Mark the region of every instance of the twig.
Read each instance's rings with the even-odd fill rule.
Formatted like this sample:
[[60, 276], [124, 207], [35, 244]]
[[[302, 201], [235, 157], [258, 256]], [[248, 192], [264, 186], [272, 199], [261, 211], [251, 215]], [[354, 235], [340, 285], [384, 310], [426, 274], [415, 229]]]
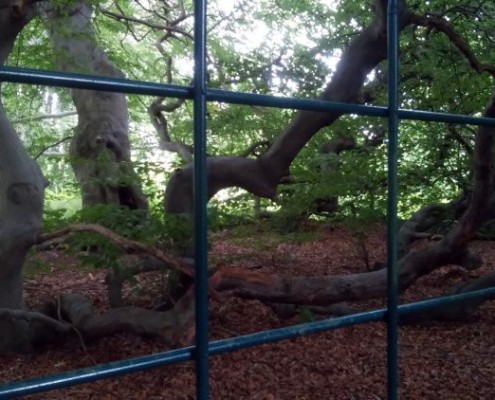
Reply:
[[72, 139], [73, 137], [74, 136], [70, 136], [61, 139], [58, 141], [45, 147], [34, 156], [34, 159], [37, 160], [43, 153], [49, 149], [54, 147], [64, 142]]

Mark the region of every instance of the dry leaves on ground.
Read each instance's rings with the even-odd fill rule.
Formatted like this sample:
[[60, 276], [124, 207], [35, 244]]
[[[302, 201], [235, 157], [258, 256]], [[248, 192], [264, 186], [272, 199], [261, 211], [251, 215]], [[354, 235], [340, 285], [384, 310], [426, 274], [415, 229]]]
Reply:
[[[386, 331], [383, 323], [374, 323], [341, 329], [247, 349], [210, 358], [210, 398], [239, 400], [334, 399], [362, 400], [386, 399]], [[495, 305], [485, 304], [468, 323], [438, 323], [427, 326], [405, 326], [400, 328], [400, 399], [492, 399], [495, 395], [493, 375], [495, 368]], [[285, 274], [306, 275], [365, 272], [365, 266], [352, 242], [342, 230], [325, 231], [321, 239], [310, 242], [283, 244], [291, 253], [290, 260], [277, 256], [276, 249], [258, 250], [223, 239], [216, 239], [212, 249], [212, 258], [216, 263]], [[76, 341], [68, 341], [42, 349], [33, 354], [1, 357], [0, 383], [4, 383], [167, 350], [157, 341], [121, 334], [86, 344], [86, 351]], [[27, 397], [36, 399], [195, 399], [194, 363], [189, 362]], [[26, 285], [26, 296], [29, 306], [35, 306], [57, 294], [77, 291], [91, 297], [99, 308], [107, 308], [104, 273], [78, 269], [71, 259], [56, 253], [44, 254], [55, 267], [52, 272], [29, 279]], [[215, 300], [210, 301], [210, 335], [212, 339], [226, 338], [303, 322], [303, 315], [282, 322], [265, 306], [258, 301], [229, 298], [220, 304]], [[443, 294], [446, 289], [467, 278], [467, 273], [456, 267], [445, 267], [422, 279], [403, 295], [401, 301], [410, 301]], [[375, 229], [366, 236], [370, 261], [382, 260], [385, 254], [382, 229]], [[493, 270], [495, 259], [495, 248], [491, 242], [475, 242], [472, 247], [484, 258], [484, 265], [477, 275]], [[146, 294], [134, 295], [129, 291], [128, 298], [136, 304], [149, 306]], [[152, 274], [141, 277], [144, 290], [159, 278]], [[366, 302], [367, 307], [382, 305], [383, 301]]]

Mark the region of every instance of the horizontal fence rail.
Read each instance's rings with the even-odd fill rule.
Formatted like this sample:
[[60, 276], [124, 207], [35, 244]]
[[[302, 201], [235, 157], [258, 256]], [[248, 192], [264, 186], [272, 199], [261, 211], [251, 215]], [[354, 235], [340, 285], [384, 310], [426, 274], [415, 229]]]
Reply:
[[[195, 64], [193, 85], [189, 86], [137, 81], [23, 68], [0, 67], [0, 82], [7, 82], [126, 93], [139, 95], [171, 97], [193, 100], [194, 104], [194, 159], [195, 222], [194, 226], [196, 281], [196, 341], [195, 346], [104, 364], [93, 367], [6, 384], [0, 386], [0, 399], [7, 399], [61, 388], [192, 360], [196, 361], [196, 394], [198, 399], [208, 399], [208, 357], [259, 345], [364, 323], [383, 321], [387, 322], [388, 340], [388, 399], [396, 399], [398, 391], [398, 374], [397, 329], [400, 317], [465, 301], [495, 298], [495, 288], [491, 288], [399, 305], [398, 300], [396, 227], [397, 223], [397, 158], [399, 123], [401, 119], [442, 123], [487, 126], [495, 126], [495, 119], [430, 111], [400, 109], [398, 97], [398, 41], [397, 0], [388, 0], [388, 51], [389, 97], [387, 107], [342, 103], [322, 100], [281, 97], [208, 88], [206, 84], [206, 10], [207, 0], [195, 0], [194, 51]], [[206, 178], [206, 102], [221, 102], [231, 104], [248, 105], [347, 114], [387, 118], [389, 130], [388, 145], [388, 213], [387, 236], [388, 296], [387, 307], [379, 309], [236, 337], [208, 342], [207, 271], [207, 235], [206, 212], [207, 195]]]
[[[92, 367], [9, 384], [0, 386], [0, 399], [8, 399], [35, 393], [52, 390], [127, 374], [187, 361], [194, 360], [194, 346], [179, 349], [100, 365]], [[387, 308], [380, 309], [312, 322], [226, 339], [209, 342], [209, 355], [213, 356], [256, 346], [323, 332], [355, 325], [381, 321], [385, 320]], [[398, 305], [398, 311], [399, 317], [413, 315], [419, 312], [437, 307], [446, 306], [477, 299], [490, 299], [495, 297], [495, 288], [489, 288]]]
[[[179, 85], [156, 83], [141, 81], [133, 81], [125, 79], [108, 78], [96, 76], [37, 70], [21, 68], [3, 67], [0, 70], [0, 81], [6, 82], [43, 85], [60, 87], [117, 92], [131, 94], [193, 99], [195, 87]], [[267, 95], [229, 91], [220, 89], [206, 88], [206, 100], [231, 104], [259, 106], [288, 109], [326, 112], [333, 111], [349, 114], [386, 118], [388, 114], [388, 107], [363, 105], [346, 103], [315, 99], [306, 99], [287, 97], [276, 97]], [[421, 110], [397, 109], [399, 119], [481, 126], [495, 126], [495, 119], [490, 118]]]

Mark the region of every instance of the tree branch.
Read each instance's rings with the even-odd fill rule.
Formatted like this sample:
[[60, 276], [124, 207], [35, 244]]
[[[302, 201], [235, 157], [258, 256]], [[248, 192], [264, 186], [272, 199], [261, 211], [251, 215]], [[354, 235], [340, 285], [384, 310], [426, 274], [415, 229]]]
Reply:
[[[362, 300], [386, 296], [387, 269], [364, 273], [324, 277], [285, 277], [237, 268], [221, 268], [211, 278], [211, 284], [217, 290], [233, 290], [235, 294], [247, 298], [253, 298], [264, 301], [293, 304], [305, 304], [323, 306], [346, 301]], [[441, 239], [418, 251], [409, 251], [398, 261], [399, 281], [400, 291], [409, 287], [419, 278], [444, 265], [456, 264], [468, 269], [479, 267], [479, 257], [474, 257], [466, 247], [483, 221], [489, 209], [493, 191], [493, 152], [495, 127], [480, 127], [476, 136], [475, 155], [474, 188], [469, 206], [459, 222]], [[495, 95], [494, 93], [483, 115], [489, 118], [495, 117]], [[410, 246], [405, 244], [405, 249]]]
[[47, 146], [46, 146], [36, 154], [33, 158], [36, 160], [46, 151], [49, 149], [54, 147], [62, 143], [73, 139], [73, 136], [71, 136], [63, 138], [56, 142]]
[[[278, 183], [282, 178], [289, 175], [290, 166], [297, 155], [310, 139], [322, 128], [330, 125], [343, 114], [339, 111], [320, 112], [310, 111], [300, 111], [285, 130], [278, 137], [272, 146], [257, 160], [234, 157], [209, 157], [207, 162], [209, 195], [213, 197], [215, 188], [219, 190], [228, 187], [239, 186], [260, 197], [275, 198]], [[326, 100], [349, 103], [359, 101], [359, 95], [367, 76], [387, 55], [387, 0], [376, 0], [375, 15], [370, 25], [358, 35], [345, 50], [330, 83], [319, 98]], [[166, 188], [166, 211], [171, 212], [186, 213], [192, 211], [192, 183], [185, 180], [192, 180], [192, 164], [173, 174]], [[404, 1], [401, 0], [399, 17], [401, 29], [409, 23], [409, 13]]]
[[67, 111], [65, 112], [58, 113], [52, 114], [46, 114], [38, 116], [22, 118], [15, 120], [12, 121], [12, 124], [19, 124], [29, 122], [38, 121], [48, 119], [58, 119], [70, 116], [77, 115], [77, 111]]
[[449, 124], [448, 129], [448, 136], [452, 137], [455, 140], [463, 147], [466, 153], [467, 154], [471, 156], [473, 155], [473, 149], [470, 143], [461, 134], [456, 128], [455, 126]]
[[480, 62], [468, 44], [451, 26], [445, 19], [439, 17], [425, 16], [415, 14], [411, 16], [411, 22], [416, 25], [435, 29], [445, 34], [453, 44], [464, 56], [475, 71], [479, 73], [486, 72], [495, 77], [495, 66], [488, 64], [484, 64]]
[[61, 297], [61, 308], [72, 324], [87, 339], [93, 339], [124, 331], [140, 335], [157, 337], [172, 346], [189, 344], [194, 334], [193, 328], [194, 314], [194, 290], [189, 290], [177, 303], [173, 309], [165, 312], [158, 312], [131, 306], [113, 309], [100, 315], [94, 313], [92, 305], [88, 299], [78, 294], [70, 294]]
[[[100, 12], [109, 17], [118, 21], [125, 21], [137, 23], [151, 28], [157, 30], [162, 30], [174, 33], [178, 33], [192, 40], [193, 40], [193, 35], [176, 26], [175, 26], [174, 22], [170, 24], [159, 24], [140, 19], [133, 17], [127, 16], [121, 13], [117, 13], [113, 12], [106, 8], [100, 6], [99, 8]], [[182, 21], [190, 15], [184, 18], [180, 18], [177, 23]]]
[[167, 119], [163, 113], [168, 112], [173, 112], [185, 103], [185, 99], [179, 99], [173, 103], [163, 104], [165, 97], [157, 97], [148, 108], [148, 113], [159, 138], [160, 147], [167, 151], [177, 153], [187, 162], [192, 162], [192, 156], [193, 150], [192, 146], [186, 144], [180, 141], [173, 141], [170, 136], [168, 129], [168, 123]]
[[266, 148], [270, 146], [271, 142], [268, 140], [261, 140], [256, 142], [255, 142], [246, 149], [239, 154], [239, 157], [248, 157], [251, 155], [257, 155], [257, 152], [258, 148], [262, 147]]
[[109, 229], [97, 224], [73, 224], [54, 232], [43, 234], [39, 234], [36, 239], [36, 243], [38, 244], [76, 232], [92, 232], [97, 233], [109, 239], [115, 243], [125, 248], [148, 254], [165, 263], [170, 268], [181, 272], [191, 277], [194, 277], [194, 270], [189, 266], [181, 262], [175, 257], [163, 251], [119, 235]]

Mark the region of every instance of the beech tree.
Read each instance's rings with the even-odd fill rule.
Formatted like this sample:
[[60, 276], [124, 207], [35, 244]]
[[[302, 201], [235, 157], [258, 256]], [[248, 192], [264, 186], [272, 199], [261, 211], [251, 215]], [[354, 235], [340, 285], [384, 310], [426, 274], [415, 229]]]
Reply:
[[[128, 134], [128, 112], [125, 94], [73, 89], [72, 96], [78, 115], [78, 123], [70, 147], [72, 165], [81, 188], [83, 206], [90, 206], [98, 204], [113, 204], [142, 209], [146, 208], [146, 201], [140, 187], [138, 178], [132, 170]], [[58, 5], [45, 4], [45, 16], [56, 57], [56, 64], [59, 70], [64, 71], [98, 75], [106, 77], [124, 78], [124, 74], [113, 65], [96, 43], [92, 23], [92, 5], [84, 0]]]
[[[43, 211], [43, 194], [46, 182], [36, 163], [29, 157], [6, 115], [2, 104], [0, 104], [0, 136], [1, 146], [0, 166], [1, 174], [0, 185], [1, 189], [0, 204], [0, 237], [1, 241], [0, 258], [1, 262], [0, 275], [0, 307], [9, 309], [18, 310], [23, 308], [22, 285], [22, 267], [27, 251], [34, 243], [37, 232], [40, 227], [41, 216]], [[18, 34], [29, 20], [32, 10], [26, 10], [15, 4], [0, 11], [0, 22], [3, 39], [0, 44], [0, 65], [4, 65]]]
[[[0, 112], [0, 168], [0, 216], [1, 260], [5, 260], [0, 268], [0, 322], [8, 334], [2, 336], [0, 351], [25, 351], [40, 343], [51, 341], [55, 336], [73, 334], [74, 328], [86, 338], [95, 338], [122, 330], [159, 337], [173, 347], [191, 341], [193, 319], [192, 288], [188, 288], [173, 306], [165, 311], [151, 311], [135, 307], [119, 307], [99, 316], [94, 315], [89, 301], [80, 294], [61, 296], [56, 307], [66, 316], [67, 322], [59, 321], [48, 309], [45, 313], [24, 310], [22, 303], [22, 264], [28, 250], [35, 242], [40, 243], [75, 232], [90, 231], [102, 235], [127, 249], [147, 254], [168, 268], [192, 280], [194, 268], [190, 261], [178, 258], [170, 252], [154, 248], [118, 235], [98, 225], [71, 225], [57, 232], [39, 233], [45, 181], [37, 166], [28, 156], [2, 108]], [[469, 243], [493, 207], [493, 128], [481, 127], [477, 130], [474, 147], [455, 127], [447, 127], [448, 137], [465, 147], [473, 160], [472, 184], [466, 194], [448, 204], [430, 205], [417, 211], [400, 230], [399, 279], [401, 291], [411, 286], [419, 278], [444, 265], [455, 264], [470, 270], [479, 267], [481, 260], [469, 250]], [[119, 176], [130, 158], [127, 135], [128, 125], [127, 107], [124, 96], [90, 91], [72, 90], [72, 96], [80, 118], [73, 143], [74, 165], [86, 204], [109, 202], [135, 207], [144, 207], [145, 202], [137, 184], [123, 186]], [[330, 313], [334, 304], [385, 296], [386, 272], [384, 268], [360, 274], [325, 277], [284, 277], [238, 268], [225, 267], [212, 272], [210, 279], [211, 294], [217, 296], [220, 292], [264, 301], [275, 309], [281, 304], [326, 308]], [[250, 154], [208, 157], [207, 178], [210, 198], [222, 188], [240, 187], [257, 196], [276, 200], [278, 187], [289, 175], [296, 158], [321, 130], [335, 125], [343, 117], [341, 112], [300, 111], [296, 113], [286, 128], [271, 141], [265, 142], [267, 148], [255, 159]], [[352, 34], [328, 83], [321, 94], [321, 99], [346, 103], [367, 103], [378, 98], [383, 87], [381, 79], [369, 79], [371, 72], [383, 77], [387, 38], [386, 0], [376, 0], [364, 19], [366, 26]], [[50, 8], [50, 2], [42, 6], [59, 67], [63, 70], [122, 77], [121, 73], [95, 45], [90, 6], [82, 1], [61, 8]], [[480, 74], [493, 75], [495, 71], [491, 64], [480, 62], [474, 49], [451, 25], [445, 15], [455, 11], [466, 17], [484, 21], [489, 12], [482, 7], [475, 9], [465, 6], [441, 12], [427, 9], [425, 4], [411, 10], [404, 0], [399, 5], [400, 30], [407, 30], [402, 58], [416, 60], [418, 48], [411, 44], [418, 34], [420, 43], [433, 31], [444, 40], [468, 68]], [[0, 2], [0, 37], [5, 38], [0, 45], [1, 62], [5, 62], [20, 31], [40, 10], [37, 2], [17, 2], [6, 0]], [[175, 171], [167, 184], [165, 196], [165, 211], [172, 214], [192, 213], [192, 168], [190, 164]], [[159, 98], [150, 103], [149, 110], [155, 129], [162, 134], [167, 149], [180, 153], [189, 162], [190, 145], [171, 140], [163, 113], [182, 107], [182, 102], [163, 105], [164, 99]], [[429, 222], [439, 212], [451, 211], [456, 221], [448, 232], [420, 250], [411, 250], [412, 242], [428, 235]], [[473, 301], [455, 309], [437, 310], [429, 315], [438, 318], [460, 318], [470, 313], [481, 301]], [[326, 149], [334, 153], [359, 147], [348, 135], [331, 138]], [[165, 15], [165, 31], [188, 37], [188, 32], [176, 26], [189, 15], [180, 9], [173, 23]], [[491, 286], [495, 277], [490, 275], [454, 289], [460, 291]], [[403, 83], [414, 90], [420, 77], [411, 62]], [[137, 22], [136, 18], [104, 9], [107, 14], [118, 20]], [[495, 101], [492, 95], [484, 112], [485, 117], [495, 117]], [[218, 80], [225, 84], [226, 79], [222, 65], [215, 65]], [[370, 141], [383, 142], [383, 130], [375, 129]], [[95, 184], [93, 178], [109, 177], [112, 181], [106, 185]], [[130, 273], [138, 274], [152, 268], [148, 265], [134, 268]], [[148, 21], [137, 21], [153, 29], [157, 25]], [[102, 167], [98, 162], [100, 156], [108, 163]], [[431, 80], [430, 71], [425, 71], [426, 81]], [[481, 108], [468, 111], [480, 113]]]

